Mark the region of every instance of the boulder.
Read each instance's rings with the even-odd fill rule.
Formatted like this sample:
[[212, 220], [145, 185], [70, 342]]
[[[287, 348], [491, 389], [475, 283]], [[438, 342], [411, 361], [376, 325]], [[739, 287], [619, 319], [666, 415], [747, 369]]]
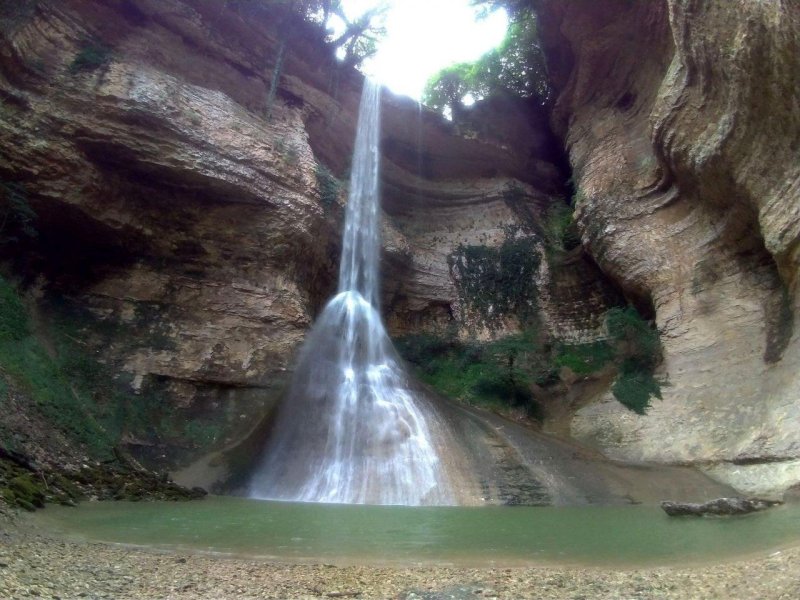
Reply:
[[661, 508], [670, 516], [706, 516], [710, 515], [721, 516], [741, 515], [764, 510], [783, 503], [781, 501], [761, 499], [757, 498], [750, 499], [737, 497], [731, 498], [721, 498], [702, 503], [687, 503], [668, 501], [661, 501]]

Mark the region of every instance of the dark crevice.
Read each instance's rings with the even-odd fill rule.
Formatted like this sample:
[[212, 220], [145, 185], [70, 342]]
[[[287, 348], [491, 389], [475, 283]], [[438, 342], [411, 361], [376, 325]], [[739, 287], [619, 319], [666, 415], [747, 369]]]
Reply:
[[39, 217], [36, 222], [38, 235], [34, 238], [1, 250], [0, 254], [10, 260], [14, 272], [21, 274], [24, 285], [30, 285], [42, 274], [54, 288], [71, 290], [84, 288], [106, 277], [110, 272], [129, 267], [147, 246], [145, 239], [133, 232], [113, 228], [96, 220], [76, 207], [60, 202], [49, 203], [41, 200], [34, 203]]
[[137, 27], [144, 27], [149, 21], [149, 17], [131, 0], [122, 0], [117, 8], [118, 13], [126, 20], [133, 25]]
[[616, 103], [616, 108], [623, 112], [627, 112], [632, 108], [635, 103], [636, 99], [636, 95], [630, 92], [626, 92]]
[[766, 336], [766, 344], [764, 358], [765, 363], [775, 363], [781, 360], [794, 332], [794, 315], [792, 298], [784, 283], [781, 282], [780, 290], [771, 296], [765, 304]]

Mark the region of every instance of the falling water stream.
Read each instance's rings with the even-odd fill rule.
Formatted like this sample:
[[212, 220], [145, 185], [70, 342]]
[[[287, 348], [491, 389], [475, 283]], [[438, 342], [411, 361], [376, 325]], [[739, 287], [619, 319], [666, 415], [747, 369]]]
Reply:
[[379, 280], [380, 228], [379, 189], [380, 86], [367, 80], [362, 94], [346, 215], [337, 295], [328, 302], [306, 339], [299, 356], [290, 387], [283, 401], [261, 463], [251, 480], [248, 493], [252, 498], [355, 504], [431, 505], [452, 503], [422, 402], [412, 391], [412, 384], [385, 330], [379, 311]]

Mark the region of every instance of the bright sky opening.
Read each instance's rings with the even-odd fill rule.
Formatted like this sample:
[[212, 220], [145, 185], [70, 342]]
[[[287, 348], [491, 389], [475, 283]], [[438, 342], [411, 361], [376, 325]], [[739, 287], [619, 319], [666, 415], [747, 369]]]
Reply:
[[[418, 101], [428, 79], [443, 68], [456, 63], [473, 61], [501, 43], [508, 28], [508, 17], [504, 10], [497, 10], [481, 20], [477, 18], [475, 8], [470, 5], [470, 0], [392, 0], [386, 19], [387, 34], [380, 44], [377, 54], [363, 65], [363, 71], [396, 93], [407, 95]], [[343, 7], [348, 17], [359, 15], [375, 4], [375, 0], [344, 0]]]

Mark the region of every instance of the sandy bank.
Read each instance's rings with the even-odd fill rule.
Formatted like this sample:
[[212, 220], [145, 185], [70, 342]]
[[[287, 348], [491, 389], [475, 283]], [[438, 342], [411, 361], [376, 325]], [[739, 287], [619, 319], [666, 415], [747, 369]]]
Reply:
[[788, 548], [722, 564], [692, 567], [625, 570], [569, 567], [545, 567], [474, 569], [440, 567], [395, 568], [284, 564], [248, 559], [220, 558], [214, 556], [169, 553], [97, 543], [69, 541], [54, 537], [32, 525], [24, 515], [10, 519], [0, 515], [0, 599], [33, 598], [186, 599], [316, 599], [339, 598], [429, 600], [480, 598], [615, 599], [651, 598], [688, 599], [800, 599], [800, 547]]

